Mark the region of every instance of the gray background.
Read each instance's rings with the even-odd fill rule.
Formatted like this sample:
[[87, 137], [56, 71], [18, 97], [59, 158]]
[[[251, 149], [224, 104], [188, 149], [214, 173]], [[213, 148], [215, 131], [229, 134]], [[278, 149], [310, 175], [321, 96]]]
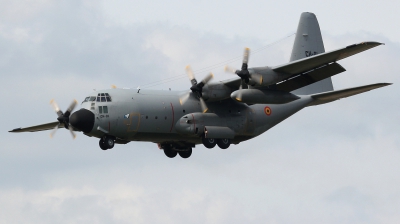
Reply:
[[[148, 1], [53, 1], [49, 0], [25, 1], [1, 0], [0, 5], [0, 76], [2, 103], [1, 109], [0, 186], [0, 223], [7, 223], [190, 223], [397, 223], [400, 218], [400, 172], [399, 83], [400, 39], [398, 1], [334, 1], [330, 3], [318, 1], [162, 1], [158, 0]], [[195, 74], [199, 80], [210, 71], [215, 72], [215, 81], [233, 77], [223, 72], [224, 62], [231, 59], [229, 65], [239, 68], [243, 47], [251, 47], [250, 66], [276, 65], [288, 62], [299, 17], [304, 10], [317, 14], [327, 51], [363, 41], [378, 41], [387, 44], [344, 60], [340, 63], [348, 71], [333, 78], [334, 89], [338, 89], [380, 82], [394, 82], [394, 85], [321, 106], [307, 108], [255, 139], [224, 150], [196, 146], [190, 159], [169, 159], [152, 143], [132, 143], [102, 152], [98, 146], [98, 140], [78, 134], [77, 140], [72, 140], [69, 132], [61, 128], [53, 139], [49, 139], [49, 132], [15, 134], [6, 132], [14, 128], [55, 121], [56, 115], [48, 103], [53, 97], [64, 110], [74, 98], [80, 102], [94, 89], [108, 88], [113, 84], [119, 87], [184, 90], [191, 86], [184, 73], [185, 66], [190, 63], [194, 70], [205, 69]], [[152, 86], [156, 81], [177, 76], [175, 81]], [[279, 40], [278, 44], [268, 45]]]

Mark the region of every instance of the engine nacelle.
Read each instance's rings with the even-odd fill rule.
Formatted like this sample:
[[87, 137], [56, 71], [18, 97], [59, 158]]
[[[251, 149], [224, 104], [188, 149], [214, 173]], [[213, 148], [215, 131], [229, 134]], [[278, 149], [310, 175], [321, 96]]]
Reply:
[[234, 92], [231, 94], [231, 98], [239, 102], [242, 102], [250, 104], [284, 104], [301, 98], [296, 95], [287, 92], [275, 90], [271, 90], [249, 89], [241, 89], [243, 90], [238, 90]]
[[267, 86], [275, 84], [291, 76], [290, 74], [284, 74], [273, 71], [270, 67], [256, 67], [254, 68], [249, 68], [250, 77], [251, 77], [248, 84], [253, 86], [256, 84], [263, 86]]
[[229, 87], [222, 83], [210, 83], [212, 84], [205, 85], [203, 89], [203, 98], [209, 102], [223, 100], [229, 98], [232, 91]]

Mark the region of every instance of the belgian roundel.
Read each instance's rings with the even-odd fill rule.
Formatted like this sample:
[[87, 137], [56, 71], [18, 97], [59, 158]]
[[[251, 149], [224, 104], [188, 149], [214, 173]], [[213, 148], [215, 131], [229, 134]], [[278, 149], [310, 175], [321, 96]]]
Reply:
[[264, 111], [267, 116], [271, 115], [272, 111], [270, 107], [266, 106], [264, 109]]

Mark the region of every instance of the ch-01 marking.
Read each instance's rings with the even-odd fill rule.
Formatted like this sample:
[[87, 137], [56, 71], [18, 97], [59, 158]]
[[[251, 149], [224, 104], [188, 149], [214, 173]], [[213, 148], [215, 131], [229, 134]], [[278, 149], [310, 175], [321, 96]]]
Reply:
[[305, 52], [306, 57], [310, 57], [311, 56], [319, 54], [318, 53], [314, 51], [315, 52], [309, 51], [305, 51]]

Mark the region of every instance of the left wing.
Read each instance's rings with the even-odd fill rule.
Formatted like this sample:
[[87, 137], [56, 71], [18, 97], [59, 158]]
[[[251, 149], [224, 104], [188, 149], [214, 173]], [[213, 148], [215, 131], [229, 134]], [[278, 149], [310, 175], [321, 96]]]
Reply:
[[313, 56], [290, 62], [286, 64], [280, 66], [272, 67], [272, 71], [288, 74], [294, 75], [308, 71], [330, 63], [335, 62], [353, 55], [359, 53], [377, 46], [382, 45], [382, 43], [376, 42], [363, 42], [359, 44], [354, 44], [341, 49], [335, 50], [329, 52], [318, 54]]
[[64, 124], [60, 124], [60, 122], [56, 121], [58, 122], [53, 122], [39, 125], [35, 126], [28, 127], [24, 128], [17, 128], [10, 131], [8, 132], [33, 132], [49, 130], [54, 129], [58, 124], [58, 128], [64, 127]]

